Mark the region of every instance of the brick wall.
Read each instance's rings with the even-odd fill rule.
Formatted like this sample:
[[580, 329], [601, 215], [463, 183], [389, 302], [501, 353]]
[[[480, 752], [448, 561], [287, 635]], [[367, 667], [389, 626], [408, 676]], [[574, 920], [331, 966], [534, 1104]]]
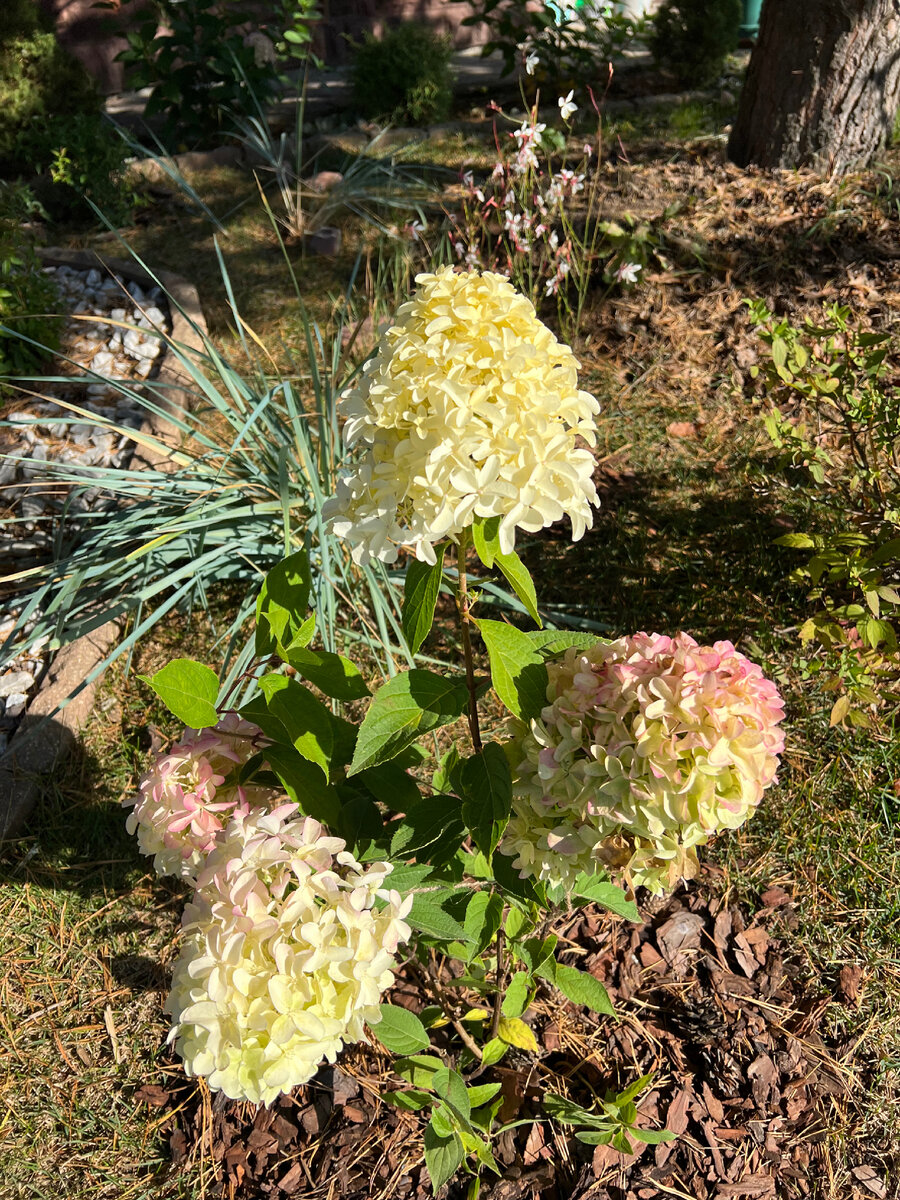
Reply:
[[[317, 50], [329, 66], [348, 62], [351, 54], [347, 39], [360, 40], [365, 29], [378, 35], [386, 28], [406, 20], [416, 20], [450, 36], [457, 48], [485, 41], [484, 31], [461, 26], [460, 22], [471, 11], [467, 5], [446, 0], [319, 0], [323, 19], [317, 33]], [[84, 63], [105, 93], [120, 91], [123, 86], [123, 68], [113, 60], [126, 43], [123, 37], [107, 33], [104, 27], [113, 15], [122, 29], [127, 29], [141, 9], [144, 0], [117, 0], [119, 13], [92, 8], [94, 0], [39, 0], [40, 6], [54, 18], [58, 35], [62, 43]]]

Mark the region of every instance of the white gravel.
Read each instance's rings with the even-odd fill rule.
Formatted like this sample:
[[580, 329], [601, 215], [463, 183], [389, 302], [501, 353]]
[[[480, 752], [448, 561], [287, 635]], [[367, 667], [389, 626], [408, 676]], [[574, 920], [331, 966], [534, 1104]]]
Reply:
[[[65, 489], [49, 481], [44, 463], [56, 461], [95, 467], [127, 467], [134, 449], [133, 442], [101, 422], [138, 430], [145, 412], [117, 389], [114, 380], [126, 381], [129, 387], [156, 374], [166, 348], [158, 333], [170, 333], [171, 324], [165, 299], [159, 288], [148, 289], [97, 270], [61, 266], [44, 268], [57, 281], [68, 316], [60, 358], [47, 368], [50, 375], [73, 375], [91, 371], [98, 377], [90, 383], [45, 383], [39, 398], [15, 399], [15, 411], [2, 414], [11, 427], [0, 429], [0, 508], [7, 520], [0, 524], [0, 574], [26, 568], [52, 545], [54, 518], [66, 501]], [[44, 645], [30, 644], [31, 621], [0, 654], [0, 754], [7, 742], [38, 686], [49, 656]], [[98, 488], [89, 488], [69, 502], [69, 511], [99, 511], [111, 502]], [[14, 628], [18, 612], [8, 607], [0, 613], [0, 648], [4, 647]], [[55, 398], [77, 405], [101, 421], [95, 425], [55, 402]]]

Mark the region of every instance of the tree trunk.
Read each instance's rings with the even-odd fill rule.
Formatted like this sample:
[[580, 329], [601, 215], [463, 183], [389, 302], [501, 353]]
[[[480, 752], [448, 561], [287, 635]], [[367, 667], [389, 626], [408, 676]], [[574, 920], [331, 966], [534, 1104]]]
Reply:
[[752, 54], [735, 124], [728, 145], [728, 156], [741, 167], [753, 163], [766, 167], [810, 167], [833, 174], [868, 164], [890, 138], [900, 102], [900, 0], [764, 0], [758, 42]]

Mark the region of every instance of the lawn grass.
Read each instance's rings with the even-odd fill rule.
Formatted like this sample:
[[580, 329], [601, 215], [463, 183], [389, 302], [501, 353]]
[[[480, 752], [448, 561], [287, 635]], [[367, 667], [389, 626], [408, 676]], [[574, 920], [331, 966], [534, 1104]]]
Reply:
[[[730, 373], [731, 346], [712, 338], [705, 351], [667, 338], [651, 321], [682, 287], [682, 306], [692, 308], [693, 286], [728, 296], [723, 251], [710, 232], [696, 274], [658, 283], [659, 307], [650, 292], [595, 301], [577, 348], [585, 369], [583, 383], [600, 397], [601, 507], [593, 532], [573, 546], [565, 529], [526, 539], [522, 554], [537, 580], [539, 596], [619, 632], [686, 630], [702, 640], [731, 637], [778, 681], [787, 701], [787, 747], [780, 781], [751, 823], [707, 851], [733, 892], [750, 905], [774, 881], [793, 891], [799, 921], [791, 936], [826, 998], [835, 994], [840, 968], [858, 964], [865, 974], [857, 1003], [832, 1003], [827, 1017], [835, 1034], [854, 1045], [851, 1095], [829, 1112], [825, 1137], [816, 1147], [815, 1197], [840, 1200], [853, 1195], [851, 1171], [865, 1153], [896, 1172], [900, 1143], [900, 853], [898, 849], [900, 753], [890, 725], [852, 732], [828, 727], [831, 698], [804, 677], [795, 630], [805, 612], [802, 593], [787, 578], [794, 560], [772, 543], [781, 531], [818, 520], [803, 492], [779, 490], [768, 482], [769, 453], [757, 406]], [[138, 680], [110, 672], [78, 753], [52, 783], [24, 836], [2, 849], [2, 1076], [0, 1134], [5, 1193], [16, 1200], [62, 1193], [69, 1199], [205, 1195], [202, 1163], [172, 1176], [164, 1140], [132, 1094], [168, 1070], [162, 1006], [184, 892], [155, 878], [125, 832], [120, 800], [133, 792], [153, 737], [173, 737], [177, 730]], [[268, 345], [296, 336], [279, 251], [253, 200], [232, 217], [223, 246], [245, 316]], [[125, 235], [151, 263], [190, 275], [197, 283], [216, 338], [226, 346], [230, 327], [211, 231], [202, 220], [176, 205]], [[150, 672], [176, 653], [215, 659], [212, 638], [203, 624], [178, 622], [140, 649], [135, 669]], [[337, 260], [305, 259], [299, 265], [312, 312], [326, 319], [331, 295], [342, 291], [356, 251], [350, 238], [347, 250]], [[206, 201], [223, 213], [246, 179], [220, 170], [201, 181]], [[841, 198], [843, 226], [864, 231], [877, 202], [850, 188]], [[810, 255], [810, 239], [781, 247], [779, 289], [792, 294], [791, 253]], [[609, 329], [634, 318], [652, 331], [643, 342], [625, 333], [613, 354]], [[623, 175], [623, 208], [635, 203], [636, 175]], [[774, 279], [775, 250], [764, 274], [758, 260], [750, 263], [763, 287]], [[682, 151], [665, 127], [646, 133], [651, 143], [668, 137], [673, 157]]]

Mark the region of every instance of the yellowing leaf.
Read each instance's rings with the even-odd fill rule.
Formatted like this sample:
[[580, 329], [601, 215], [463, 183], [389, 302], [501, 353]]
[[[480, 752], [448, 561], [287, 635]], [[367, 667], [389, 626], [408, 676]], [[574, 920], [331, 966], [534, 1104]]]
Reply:
[[510, 1018], [502, 1017], [499, 1023], [498, 1034], [500, 1039], [509, 1045], [535, 1053], [538, 1053], [538, 1045], [534, 1034], [530, 1027], [519, 1018]]
[[487, 1009], [481, 1008], [471, 1008], [460, 1018], [464, 1022], [482, 1022], [490, 1015]]
[[850, 709], [851, 701], [849, 694], [844, 694], [838, 698], [831, 711], [829, 723], [831, 727], [839, 725], [847, 715]]

